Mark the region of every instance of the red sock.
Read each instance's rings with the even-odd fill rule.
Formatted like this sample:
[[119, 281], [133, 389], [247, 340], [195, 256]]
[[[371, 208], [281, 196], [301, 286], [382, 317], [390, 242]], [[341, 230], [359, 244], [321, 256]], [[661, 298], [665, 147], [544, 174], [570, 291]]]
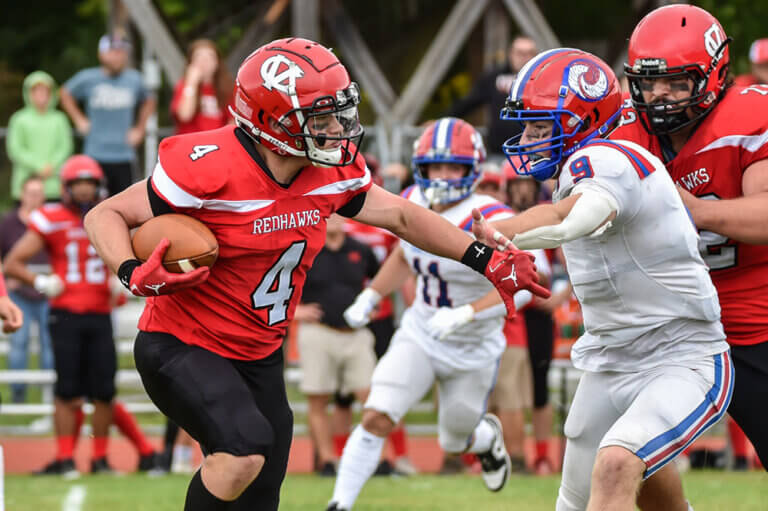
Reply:
[[75, 416], [74, 418], [75, 422], [74, 435], [73, 440], [75, 446], [79, 439], [82, 426], [84, 421], [85, 415], [82, 408], [77, 408], [75, 412], [74, 411]]
[[536, 455], [536, 459], [548, 458], [549, 446], [549, 442], [546, 440], [537, 440], [535, 445]]
[[739, 457], [747, 457], [748, 453], [748, 440], [745, 434], [738, 424], [733, 419], [729, 417], [727, 424], [733, 455]]
[[57, 450], [56, 459], [61, 460], [71, 458], [73, 457], [75, 438], [74, 436], [57, 436]]
[[461, 454], [461, 459], [465, 466], [470, 467], [477, 461], [477, 456], [473, 453], [463, 453], [465, 454]]
[[404, 426], [397, 426], [390, 434], [388, 438], [391, 443], [394, 452], [395, 458], [398, 458], [407, 455], [407, 447], [406, 432]]
[[108, 439], [107, 435], [103, 437], [93, 437], [93, 449], [92, 458], [95, 459], [106, 457], [107, 451]]
[[143, 456], [153, 453], [155, 449], [142, 432], [139, 427], [135, 419], [125, 408], [123, 404], [119, 402], [115, 402], [113, 406], [113, 422], [122, 434], [129, 439], [139, 452]]
[[340, 458], [342, 455], [344, 447], [348, 438], [349, 438], [349, 434], [345, 433], [346, 434], [337, 434], [333, 435], [333, 439], [335, 455]]

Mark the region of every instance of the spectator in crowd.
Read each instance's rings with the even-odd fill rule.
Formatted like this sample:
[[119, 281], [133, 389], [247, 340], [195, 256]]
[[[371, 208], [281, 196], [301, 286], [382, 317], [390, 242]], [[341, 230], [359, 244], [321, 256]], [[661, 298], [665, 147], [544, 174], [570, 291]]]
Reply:
[[175, 134], [181, 134], [219, 128], [233, 121], [227, 109], [232, 100], [233, 80], [231, 75], [222, 63], [220, 54], [214, 42], [207, 39], [197, 39], [190, 44], [187, 55], [188, 61], [183, 78], [176, 83], [170, 109], [175, 125]]
[[[21, 328], [10, 336], [10, 351], [8, 357], [8, 368], [12, 370], [27, 369], [31, 324], [36, 322], [38, 329], [38, 337], [40, 349], [38, 365], [42, 369], [53, 369], [54, 362], [48, 326], [48, 314], [49, 308], [47, 297], [37, 291], [31, 286], [25, 285], [17, 279], [9, 277], [7, 282], [8, 294], [24, 313], [25, 321]], [[15, 243], [26, 231], [30, 213], [44, 204], [45, 198], [43, 179], [33, 173], [21, 186], [20, 205], [7, 213], [0, 223], [0, 257], [5, 257]], [[11, 383], [12, 403], [23, 403], [26, 399], [26, 385], [21, 383]], [[47, 267], [49, 258], [43, 249], [29, 259], [29, 264], [38, 266], [38, 273]]]
[[357, 294], [363, 290], [365, 282], [376, 274], [380, 265], [369, 247], [347, 236], [344, 231], [344, 218], [335, 214], [328, 218], [325, 244], [308, 273], [301, 304], [297, 307], [296, 318], [302, 322], [298, 331], [298, 338], [302, 376], [300, 388], [308, 397], [308, 420], [310, 432], [318, 453], [321, 475], [335, 476], [336, 457], [332, 441], [331, 426], [326, 409], [335, 392], [340, 391], [342, 395], [351, 393], [362, 402], [366, 400], [375, 363], [374, 336], [367, 328], [350, 328], [343, 316], [344, 310], [352, 304]]
[[72, 130], [66, 116], [56, 108], [58, 100], [56, 84], [50, 75], [42, 71], [35, 71], [26, 77], [23, 83], [24, 108], [14, 113], [9, 120], [6, 143], [8, 157], [13, 164], [11, 180], [11, 196], [16, 202], [20, 200], [23, 185], [31, 175], [38, 175], [43, 181], [45, 196], [49, 201], [59, 199], [61, 187], [59, 177], [60, 166], [71, 154], [73, 150]]
[[735, 78], [734, 83], [741, 86], [748, 86], [758, 84], [768, 84], [768, 38], [763, 38], [754, 41], [750, 47], [749, 58], [751, 65], [751, 73], [742, 75]]
[[536, 43], [530, 38], [526, 36], [517, 36], [512, 41], [509, 48], [507, 61], [502, 66], [492, 69], [481, 76], [475, 83], [467, 96], [456, 102], [446, 115], [458, 117], [463, 117], [470, 113], [476, 108], [482, 105], [487, 105], [486, 115], [488, 159], [492, 161], [502, 161], [504, 157], [502, 151], [502, 146], [506, 140], [520, 132], [520, 127], [515, 123], [502, 122], [499, 115], [518, 73], [525, 64], [538, 53]]
[[[99, 67], [88, 68], [78, 72], [63, 85], [61, 91], [61, 105], [73, 121], [77, 131], [85, 137], [84, 153], [98, 162], [106, 175], [108, 194], [111, 196], [125, 189], [132, 183], [136, 156], [135, 149], [144, 138], [146, 121], [155, 110], [156, 101], [144, 84], [138, 70], [127, 68], [132, 44], [121, 34], [116, 32], [101, 37], [98, 44]], [[79, 107], [78, 102], [84, 103], [84, 111]]]
[[[555, 471], [548, 457], [548, 451], [553, 419], [551, 406], [549, 402], [548, 374], [554, 348], [554, 323], [551, 310], [539, 306], [538, 301], [526, 308], [523, 314], [527, 339], [527, 345], [533, 385], [533, 407], [531, 416], [534, 432], [536, 451], [533, 470], [540, 475], [547, 475]], [[516, 213], [521, 213], [540, 203], [541, 187], [539, 181], [527, 176], [519, 176], [508, 160], [503, 166], [506, 179], [507, 203]], [[545, 265], [546, 257], [537, 258], [537, 266], [540, 271], [545, 267], [549, 270], [549, 264]], [[551, 271], [547, 277], [551, 278]]]

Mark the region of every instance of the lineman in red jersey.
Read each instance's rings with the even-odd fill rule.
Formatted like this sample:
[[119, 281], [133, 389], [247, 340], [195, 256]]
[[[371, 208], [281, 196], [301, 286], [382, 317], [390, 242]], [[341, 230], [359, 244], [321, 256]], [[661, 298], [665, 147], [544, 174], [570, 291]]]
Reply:
[[[764, 406], [768, 399], [768, 241], [768, 119], [759, 113], [768, 110], [768, 85], [741, 87], [727, 85], [728, 39], [718, 21], [702, 8], [686, 5], [674, 5], [657, 9], [646, 16], [636, 27], [629, 44], [629, 62], [624, 68], [630, 84], [631, 101], [624, 109], [621, 125], [610, 138], [633, 141], [647, 148], [665, 162], [700, 233], [700, 250], [711, 271], [711, 276], [719, 294], [724, 328], [730, 344], [736, 376], [733, 397], [728, 411], [752, 441], [763, 463], [768, 460], [768, 421]], [[648, 484], [648, 494], [655, 494], [654, 484]]]
[[22, 312], [19, 308], [8, 296], [4, 277], [0, 269], [0, 320], [2, 320], [4, 333], [12, 333], [19, 329], [23, 323], [23, 316]]
[[[75, 469], [72, 457], [75, 440], [75, 418], [85, 396], [93, 400], [94, 456], [92, 462], [92, 471], [108, 471], [106, 452], [109, 425], [112, 421], [112, 402], [115, 392], [116, 355], [112, 333], [109, 273], [91, 245], [82, 224], [83, 215], [99, 198], [104, 180], [103, 172], [95, 161], [85, 155], [76, 155], [69, 159], [62, 168], [62, 203], [45, 205], [31, 213], [28, 229], [11, 250], [6, 259], [6, 272], [51, 298], [49, 321], [55, 356], [57, 379], [54, 390], [55, 396], [54, 425], [57, 437], [57, 458], [40, 473], [53, 474], [74, 473]], [[36, 274], [27, 268], [26, 261], [41, 250], [48, 250], [53, 270], [52, 275]]]
[[[517, 289], [527, 288], [543, 296], [549, 293], [536, 284], [535, 266], [528, 254], [514, 250], [510, 253], [493, 251], [435, 215], [375, 186], [356, 147], [363, 133], [357, 118], [358, 90], [337, 58], [327, 49], [311, 41], [293, 38], [274, 41], [254, 51], [238, 69], [233, 113], [238, 126], [164, 139], [159, 148], [159, 160], [152, 177], [101, 203], [86, 216], [86, 228], [99, 254], [135, 295], [154, 295], [147, 301], [135, 347], [136, 364], [149, 395], [160, 409], [201, 443], [207, 456], [188, 487], [185, 510], [277, 509], [291, 440], [292, 416], [284, 390], [281, 343], [300, 297], [307, 270], [324, 243], [326, 218], [334, 212], [389, 229], [422, 249], [464, 262], [492, 280], [509, 304]], [[129, 229], [165, 212], [181, 212], [199, 219], [213, 231], [219, 242], [220, 256], [212, 269], [200, 268], [185, 274], [169, 274], [159, 263], [169, 243], [163, 241], [145, 264], [136, 260], [131, 248]]]

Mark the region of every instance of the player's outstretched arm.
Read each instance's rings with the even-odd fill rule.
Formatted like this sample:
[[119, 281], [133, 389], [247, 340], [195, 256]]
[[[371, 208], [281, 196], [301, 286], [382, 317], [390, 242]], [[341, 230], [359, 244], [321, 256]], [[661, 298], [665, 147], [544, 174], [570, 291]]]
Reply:
[[[495, 232], [497, 231], [511, 240], [512, 244], [520, 249], [555, 248], [566, 242], [586, 236], [597, 232], [615, 218], [618, 210], [615, 200], [605, 192], [599, 192], [592, 188], [583, 188], [577, 192], [555, 204], [545, 204], [533, 207], [514, 217], [489, 224], [476, 209], [472, 212], [474, 217], [473, 232], [478, 239], [490, 244], [499, 244], [499, 237]], [[505, 240], [501, 239], [502, 246]]]
[[374, 185], [367, 192], [365, 202], [355, 219], [359, 221], [387, 229], [417, 247], [430, 253], [460, 261], [487, 277], [500, 292], [510, 314], [514, 312], [513, 294], [522, 289], [528, 289], [535, 294], [544, 297], [549, 296], [548, 290], [538, 285], [538, 277], [532, 255], [524, 252], [512, 250], [504, 254], [494, 251], [488, 246], [473, 240], [463, 231], [432, 211], [415, 204]]
[[752, 244], [768, 244], [768, 158], [754, 163], [747, 168], [742, 177], [742, 191], [745, 196], [732, 199], [718, 200], [707, 200], [696, 197], [683, 189], [678, 188], [684, 203], [689, 210], [697, 228], [717, 233], [740, 242]]

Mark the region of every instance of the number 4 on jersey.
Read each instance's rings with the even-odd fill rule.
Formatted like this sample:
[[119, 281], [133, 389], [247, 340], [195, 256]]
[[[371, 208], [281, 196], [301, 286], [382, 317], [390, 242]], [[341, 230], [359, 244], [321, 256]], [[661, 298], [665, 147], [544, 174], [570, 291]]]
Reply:
[[217, 145], [195, 145], [193, 148], [193, 152], [189, 154], [190, 159], [195, 161], [209, 153], [220, 149]]
[[306, 248], [306, 241], [295, 242], [279, 256], [280, 257], [274, 265], [268, 269], [261, 281], [252, 295], [252, 305], [254, 309], [268, 308], [268, 325], [272, 326], [286, 319], [287, 309], [294, 292], [294, 286], [292, 282], [293, 271], [299, 264]]

